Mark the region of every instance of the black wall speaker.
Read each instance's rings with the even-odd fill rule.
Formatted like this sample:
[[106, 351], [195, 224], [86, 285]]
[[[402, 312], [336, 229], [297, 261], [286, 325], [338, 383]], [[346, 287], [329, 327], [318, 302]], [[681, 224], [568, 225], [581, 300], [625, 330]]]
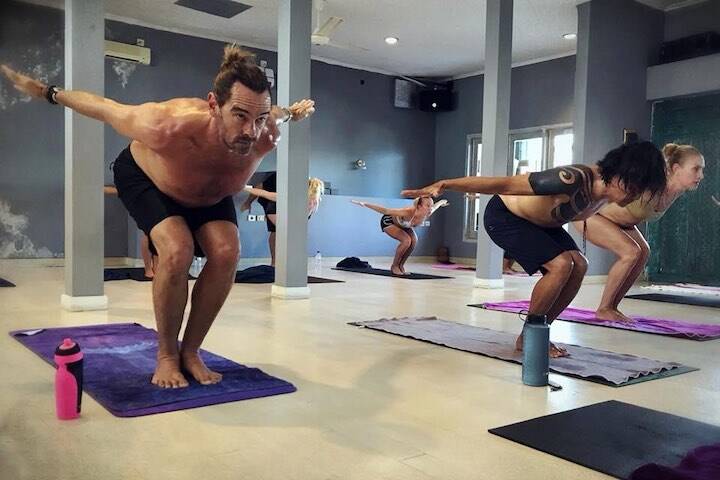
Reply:
[[455, 106], [455, 95], [454, 91], [447, 89], [429, 89], [420, 91], [418, 98], [418, 103], [420, 111], [435, 112], [442, 112], [454, 110]]

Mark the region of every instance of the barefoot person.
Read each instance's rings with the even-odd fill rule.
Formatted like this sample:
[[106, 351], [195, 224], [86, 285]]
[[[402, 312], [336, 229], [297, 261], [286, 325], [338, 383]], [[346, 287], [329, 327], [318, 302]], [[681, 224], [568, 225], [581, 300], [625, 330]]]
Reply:
[[[158, 257], [152, 288], [154, 309], [158, 330], [157, 366], [151, 381], [160, 387], [183, 387], [189, 385], [181, 367], [202, 384], [218, 383], [222, 375], [208, 370], [198, 353], [202, 342], [226, 298], [233, 283], [239, 252], [237, 221], [232, 195], [242, 190], [264, 156], [275, 148], [279, 136], [278, 123], [291, 119], [299, 120], [313, 113], [313, 101], [304, 100], [288, 108], [271, 107], [270, 86], [264, 74], [256, 65], [251, 54], [234, 45], [227, 45], [221, 66], [206, 100], [198, 98], [178, 98], [158, 103], [126, 105], [87, 92], [62, 90], [17, 73], [4, 65], [2, 71], [18, 90], [35, 98], [46, 99], [108, 124], [121, 134], [133, 140], [127, 149], [121, 152], [114, 165], [114, 182], [121, 200], [150, 241], [150, 248]], [[207, 262], [193, 289], [189, 316], [180, 348], [177, 343], [188, 295], [188, 271], [194, 254], [207, 257]]]
[[[266, 224], [269, 235], [268, 239], [271, 256], [271, 265], [275, 267], [275, 239], [276, 241], [277, 201], [276, 173], [274, 172], [260, 184], [254, 187], [246, 186], [245, 189], [250, 195], [241, 206], [241, 211], [248, 211], [256, 198], [263, 208], [265, 215]], [[321, 201], [325, 183], [321, 180], [313, 177], [308, 180], [308, 200], [307, 211], [309, 220], [318, 209]]]
[[[637, 227], [641, 222], [658, 220], [677, 199], [689, 190], [695, 190], [703, 178], [704, 158], [697, 149], [689, 145], [679, 145], [672, 143], [665, 145], [662, 151], [667, 165], [667, 186], [661, 194], [652, 196], [646, 194], [624, 207], [614, 203], [606, 205], [595, 215], [587, 219], [587, 239], [594, 244], [613, 252], [618, 258], [609, 271], [607, 280], [600, 303], [596, 311], [597, 318], [606, 320], [627, 322], [633, 320], [618, 310], [619, 304], [642, 272], [648, 260], [650, 251], [647, 242]], [[576, 229], [583, 232], [583, 222], [572, 222]]]
[[[140, 248], [144, 266], [144, 277], [151, 279], [154, 277], [154, 267], [153, 265], [157, 260], [150, 250], [149, 245], [149, 239], [144, 233], [141, 238]], [[103, 190], [106, 195], [118, 196], [118, 192], [116, 187], [112, 185], [105, 185]]]
[[[509, 177], [468, 177], [439, 181], [421, 190], [408, 190], [401, 193], [409, 197], [440, 195], [445, 190], [493, 195], [485, 209], [484, 224], [489, 237], [532, 276], [538, 269], [543, 275], [532, 290], [529, 314], [547, 315], [548, 322], [552, 322], [567, 306], [577, 293], [587, 268], [587, 261], [572, 238], [561, 226], [569, 222], [588, 218], [610, 201], [626, 206], [646, 191], [652, 196], [662, 192], [666, 184], [664, 160], [659, 150], [649, 141], [636, 144], [621, 146], [611, 151], [594, 166], [574, 165]], [[550, 344], [550, 356], [555, 357], [568, 355], [565, 350]], [[516, 348], [522, 350], [522, 333], [517, 339]]]
[[436, 203], [428, 196], [415, 198], [412, 206], [401, 208], [388, 208], [378, 205], [351, 199], [352, 203], [368, 208], [382, 214], [380, 225], [382, 231], [399, 242], [390, 271], [396, 275], [407, 275], [404, 266], [415, 247], [417, 242], [417, 237], [413, 228], [421, 224], [435, 212], [438, 208], [447, 206], [448, 202], [444, 199]]

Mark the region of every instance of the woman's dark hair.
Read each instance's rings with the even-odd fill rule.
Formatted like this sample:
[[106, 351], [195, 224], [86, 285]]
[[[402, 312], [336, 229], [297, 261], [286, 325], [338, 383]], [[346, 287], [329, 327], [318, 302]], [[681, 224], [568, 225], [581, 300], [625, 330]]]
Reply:
[[612, 179], [617, 177], [631, 193], [640, 194], [646, 190], [654, 196], [662, 192], [666, 186], [666, 165], [663, 155], [655, 145], [648, 141], [644, 141], [639, 143], [625, 144], [608, 152], [602, 160], [597, 163], [602, 179], [606, 185], [610, 183]]
[[254, 54], [241, 48], [235, 44], [225, 46], [223, 60], [220, 69], [214, 80], [213, 91], [220, 106], [224, 105], [230, 95], [231, 89], [235, 82], [239, 82], [251, 90], [257, 93], [269, 92], [271, 87], [263, 70], [254, 62]]

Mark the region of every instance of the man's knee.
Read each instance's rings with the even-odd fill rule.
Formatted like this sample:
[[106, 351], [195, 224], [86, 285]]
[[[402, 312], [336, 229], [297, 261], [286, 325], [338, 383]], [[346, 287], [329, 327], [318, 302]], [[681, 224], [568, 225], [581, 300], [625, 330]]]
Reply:
[[159, 267], [174, 273], [183, 273], [187, 272], [193, 260], [194, 246], [192, 239], [174, 239], [162, 242], [155, 247], [158, 252], [159, 262]]
[[584, 276], [586, 274], [588, 267], [588, 262], [584, 255], [579, 252], [571, 252], [573, 262], [573, 266], [572, 273], [576, 275]]
[[549, 262], [547, 262], [544, 266], [547, 271], [568, 278], [573, 271], [574, 265], [574, 260], [571, 252], [565, 251], [554, 258]]
[[212, 246], [205, 251], [209, 263], [210, 262], [225, 265], [232, 265], [234, 269], [240, 257], [240, 251], [239, 242], [235, 241], [235, 242], [220, 243]]

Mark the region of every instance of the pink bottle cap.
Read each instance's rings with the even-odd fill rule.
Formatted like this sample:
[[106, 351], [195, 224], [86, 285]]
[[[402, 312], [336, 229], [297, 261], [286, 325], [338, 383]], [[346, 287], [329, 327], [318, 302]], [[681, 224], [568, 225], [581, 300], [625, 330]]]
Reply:
[[65, 338], [63, 341], [62, 345], [58, 347], [63, 350], [67, 350], [72, 348], [75, 346], [75, 342], [74, 342], [69, 338]]

